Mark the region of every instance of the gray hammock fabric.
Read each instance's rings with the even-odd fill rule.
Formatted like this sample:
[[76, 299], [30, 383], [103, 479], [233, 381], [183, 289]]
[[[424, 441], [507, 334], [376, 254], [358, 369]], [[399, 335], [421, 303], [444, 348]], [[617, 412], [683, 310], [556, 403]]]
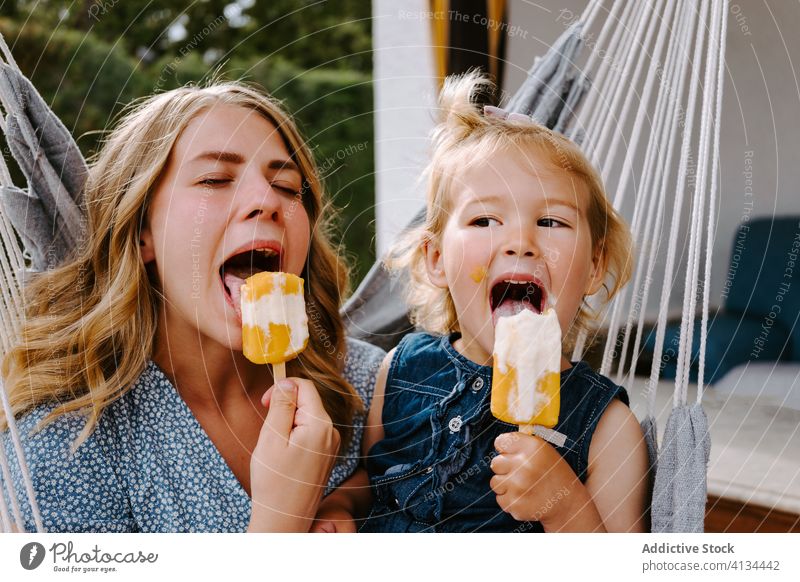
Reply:
[[677, 406], [669, 416], [662, 443], [652, 502], [652, 531], [661, 533], [676, 532], [687, 532], [702, 533], [707, 497], [706, 468], [708, 464], [710, 452], [710, 437], [707, 417], [700, 404]]
[[83, 230], [83, 213], [81, 195], [87, 174], [87, 167], [81, 152], [68, 130], [50, 109], [30, 82], [15, 68], [3, 62], [0, 66], [0, 94], [13, 98], [2, 100], [6, 111], [6, 137], [9, 149], [24, 175], [28, 185], [26, 190], [8, 184], [0, 188], [0, 203], [23, 241], [34, 272], [56, 267], [76, 246]]

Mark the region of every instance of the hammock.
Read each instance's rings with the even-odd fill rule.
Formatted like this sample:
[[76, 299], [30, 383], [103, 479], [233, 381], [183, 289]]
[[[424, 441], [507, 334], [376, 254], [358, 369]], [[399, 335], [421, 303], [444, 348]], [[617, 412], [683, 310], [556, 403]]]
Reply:
[[[621, 383], [632, 379], [644, 333], [644, 314], [657, 266], [663, 279], [652, 366], [648, 384], [648, 412], [642, 423], [655, 476], [651, 515], [653, 532], [702, 532], [706, 499], [706, 470], [710, 449], [707, 418], [701, 406], [712, 246], [716, 211], [720, 119], [727, 20], [727, 0], [647, 0], [640, 2], [593, 0], [544, 57], [536, 60], [524, 84], [505, 107], [564, 133], [580, 144], [601, 171], [615, 208], [630, 220], [636, 255], [633, 282], [616, 296], [603, 323], [606, 339], [600, 372]], [[22, 310], [19, 288], [26, 269], [44, 270], [63, 259], [80, 233], [81, 189], [87, 171], [76, 145], [15, 64], [0, 35], [0, 48], [6, 63], [0, 63], [0, 101], [5, 112], [0, 125], [28, 183], [27, 189], [14, 188], [2, 156], [0, 160], [0, 356], [13, 344]], [[388, 347], [410, 330], [398, 284], [389, 278], [379, 260], [342, 310], [351, 334]], [[688, 229], [689, 242], [683, 289], [683, 312], [672, 411], [658, 452], [654, 411], [668, 308], [677, 266], [677, 244]], [[17, 431], [1, 381], [0, 391], [15, 455], [21, 467], [37, 530], [43, 529]], [[702, 296], [697, 401], [689, 404], [687, 392], [693, 350], [692, 336], [698, 294]], [[0, 495], [0, 524], [3, 530], [23, 529], [16, 493], [10, 489]], [[8, 459], [0, 446], [1, 481], [10, 488]], [[589, 339], [585, 334], [579, 337], [572, 359], [580, 358]], [[662, 232], [669, 203], [672, 209], [668, 235]], [[582, 48], [591, 48], [587, 57], [581, 58]], [[16, 236], [23, 239], [24, 256]]]

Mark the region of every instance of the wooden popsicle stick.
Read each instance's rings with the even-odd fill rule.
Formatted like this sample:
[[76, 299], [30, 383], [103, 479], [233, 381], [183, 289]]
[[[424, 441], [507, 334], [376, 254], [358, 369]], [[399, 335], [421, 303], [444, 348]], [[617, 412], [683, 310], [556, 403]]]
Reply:
[[276, 383], [286, 378], [285, 362], [279, 362], [281, 363], [276, 363], [272, 365], [273, 373], [273, 383]]
[[534, 426], [536, 425], [519, 425], [519, 432], [525, 434], [529, 435], [533, 435], [534, 433]]

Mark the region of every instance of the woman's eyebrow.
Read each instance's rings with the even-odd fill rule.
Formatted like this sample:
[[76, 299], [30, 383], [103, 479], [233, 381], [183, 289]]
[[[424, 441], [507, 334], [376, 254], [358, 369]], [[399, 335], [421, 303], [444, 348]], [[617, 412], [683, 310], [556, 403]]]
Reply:
[[245, 162], [244, 156], [236, 152], [220, 151], [207, 151], [199, 154], [190, 161], [194, 161], [209, 160], [237, 164], [241, 164]]
[[300, 169], [298, 165], [293, 160], [289, 159], [283, 160], [273, 160], [268, 164], [267, 168], [271, 170], [281, 170], [294, 171], [300, 173]]
[[[246, 162], [245, 157], [236, 152], [211, 150], [203, 152], [194, 157], [191, 162], [209, 160], [217, 162], [222, 162], [236, 164], [242, 164]], [[267, 169], [274, 170], [282, 170], [293, 171], [301, 173], [298, 165], [291, 159], [276, 159], [270, 161], [267, 166]]]

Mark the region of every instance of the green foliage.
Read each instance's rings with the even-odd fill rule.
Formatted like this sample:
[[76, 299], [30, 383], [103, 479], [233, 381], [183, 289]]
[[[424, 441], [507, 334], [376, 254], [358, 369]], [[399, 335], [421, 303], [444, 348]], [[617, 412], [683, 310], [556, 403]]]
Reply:
[[[343, 70], [351, 69], [371, 73], [371, 2], [362, 0], [187, 0], [74, 0], [68, 3], [58, 0], [6, 0], [21, 19], [29, 19], [51, 28], [64, 27], [90, 33], [98, 39], [121, 46], [131, 56], [153, 62], [167, 56], [175, 57], [189, 43], [200, 55], [211, 49], [226, 57], [277, 56], [305, 69], [321, 66]], [[176, 38], [174, 33], [179, 30], [185, 34]]]
[[0, 30], [6, 39], [19, 66], [76, 138], [87, 155], [95, 148], [99, 135], [98, 130], [105, 130], [123, 105], [146, 92], [150, 85], [145, 73], [120, 49], [97, 40], [92, 36], [64, 28], [50, 29], [28, 22], [23, 26], [0, 18]]
[[[370, 3], [344, 0], [335, 3], [304, 0], [257, 1], [244, 12], [244, 25], [235, 27], [220, 16], [230, 0], [199, 0], [195, 2], [158, 1], [158, 9], [141, 10], [149, 1], [76, 0], [67, 12], [57, 10], [64, 3], [47, 0], [18, 0], [14, 5], [19, 17], [13, 21], [0, 18], [0, 28], [21, 68], [76, 137], [85, 155], [93, 152], [101, 135], [124, 105], [138, 97], [207, 79], [211, 75], [257, 83], [283, 100], [309, 142], [338, 211], [343, 253], [350, 257], [356, 284], [374, 261], [374, 185], [372, 96], [369, 21]], [[182, 41], [169, 41], [166, 28], [180, 16], [187, 33]], [[207, 59], [210, 50], [221, 60], [216, 64]], [[35, 5], [36, 19], [24, 19]]]

